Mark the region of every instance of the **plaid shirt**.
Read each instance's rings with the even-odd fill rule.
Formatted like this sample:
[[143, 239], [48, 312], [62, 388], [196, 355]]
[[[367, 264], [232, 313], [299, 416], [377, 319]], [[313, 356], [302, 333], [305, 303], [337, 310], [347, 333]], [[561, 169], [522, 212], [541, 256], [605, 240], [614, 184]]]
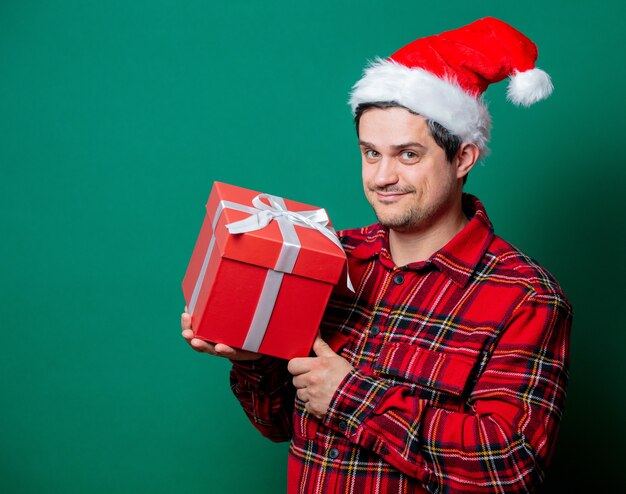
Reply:
[[288, 469], [288, 493], [451, 493], [455, 492], [494, 493], [532, 492], [541, 482], [552, 455], [565, 400], [568, 377], [569, 336], [572, 319], [571, 306], [555, 281], [544, 268], [495, 235], [481, 202], [466, 193], [463, 203], [470, 221], [462, 231], [426, 261], [396, 267], [389, 252], [388, 231], [380, 225], [339, 232], [349, 259], [350, 274], [356, 285], [356, 294], [338, 286], [329, 304], [321, 329], [325, 341], [354, 366], [336, 391], [326, 415], [320, 421], [307, 412], [296, 396], [284, 361], [265, 357], [253, 363], [234, 363], [231, 375], [231, 387], [254, 425], [273, 441], [291, 440]]

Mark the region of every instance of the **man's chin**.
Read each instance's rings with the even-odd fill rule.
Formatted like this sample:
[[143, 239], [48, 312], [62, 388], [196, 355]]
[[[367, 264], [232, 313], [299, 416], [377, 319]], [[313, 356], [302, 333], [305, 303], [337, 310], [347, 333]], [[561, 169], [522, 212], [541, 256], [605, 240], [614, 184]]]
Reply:
[[411, 219], [403, 218], [393, 218], [382, 216], [377, 215], [378, 221], [383, 227], [396, 231], [401, 232], [405, 232], [410, 230], [414, 227], [414, 223]]
[[407, 233], [412, 231], [416, 228], [412, 225], [404, 224], [389, 224], [381, 223], [383, 227], [384, 227], [389, 230], [393, 230], [394, 232], [403, 233]]
[[405, 232], [413, 229], [418, 221], [415, 220], [418, 212], [412, 209], [406, 209], [394, 208], [393, 205], [390, 207], [384, 204], [383, 205], [370, 201], [374, 212], [380, 224], [385, 227], [400, 232]]

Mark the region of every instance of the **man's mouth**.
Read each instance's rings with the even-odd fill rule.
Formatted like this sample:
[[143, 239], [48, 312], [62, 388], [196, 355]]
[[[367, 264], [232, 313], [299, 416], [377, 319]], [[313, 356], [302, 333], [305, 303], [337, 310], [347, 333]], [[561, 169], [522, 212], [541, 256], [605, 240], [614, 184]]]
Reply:
[[410, 193], [410, 191], [400, 190], [375, 190], [374, 188], [373, 192], [375, 192], [379, 201], [384, 202], [392, 202], [399, 199], [404, 196]]

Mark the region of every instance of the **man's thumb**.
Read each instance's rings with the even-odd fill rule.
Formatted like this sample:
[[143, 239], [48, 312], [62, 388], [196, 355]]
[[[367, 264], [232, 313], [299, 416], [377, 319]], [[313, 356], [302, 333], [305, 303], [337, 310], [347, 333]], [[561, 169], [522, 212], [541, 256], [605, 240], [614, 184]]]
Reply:
[[336, 354], [328, 344], [319, 336], [317, 336], [315, 342], [314, 340], [313, 349], [314, 353], [319, 357], [326, 356], [335, 356]]

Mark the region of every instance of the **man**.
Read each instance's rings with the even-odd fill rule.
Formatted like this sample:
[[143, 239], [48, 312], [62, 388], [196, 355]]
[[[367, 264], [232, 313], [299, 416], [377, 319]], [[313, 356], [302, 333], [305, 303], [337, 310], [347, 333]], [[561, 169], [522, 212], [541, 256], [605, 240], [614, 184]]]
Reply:
[[572, 316], [570, 304], [548, 271], [496, 235], [480, 201], [462, 190], [469, 171], [487, 150], [490, 117], [480, 96], [488, 84], [512, 76], [509, 98], [520, 104], [531, 104], [551, 92], [550, 77], [533, 66], [538, 52], [528, 38], [501, 21], [488, 17], [454, 31], [416, 40], [387, 59], [374, 62], [355, 86], [351, 98], [361, 153], [364, 191], [379, 221], [368, 227], [340, 232], [356, 293], [339, 286], [332, 297], [313, 348], [314, 356], [284, 361], [194, 339], [189, 314], [182, 314], [183, 335], [194, 349], [232, 359], [231, 387], [254, 425], [273, 441], [290, 440], [288, 491], [295, 493], [531, 492], [541, 484], [551, 458], [562, 413], [568, 377], [568, 347]]

